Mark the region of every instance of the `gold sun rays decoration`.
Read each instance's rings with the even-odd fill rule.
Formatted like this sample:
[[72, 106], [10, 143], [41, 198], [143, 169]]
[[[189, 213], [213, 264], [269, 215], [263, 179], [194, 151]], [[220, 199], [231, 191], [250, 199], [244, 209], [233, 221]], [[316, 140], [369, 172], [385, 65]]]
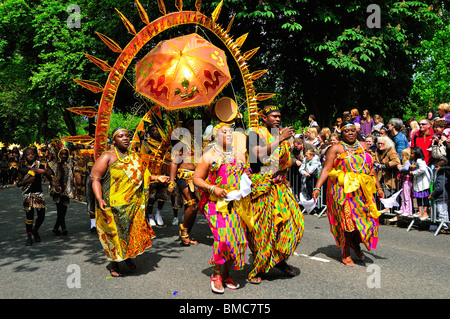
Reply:
[[156, 0], [162, 16], [150, 22], [147, 14], [139, 1], [135, 0], [139, 15], [145, 26], [138, 32], [128, 19], [117, 9], [118, 14], [128, 32], [133, 35], [133, 39], [122, 49], [118, 44], [105, 35], [96, 32], [100, 39], [114, 52], [120, 54], [112, 67], [106, 62], [87, 54], [87, 58], [104, 71], [109, 73], [105, 86], [93, 81], [78, 79], [73, 79], [79, 84], [95, 93], [103, 93], [98, 108], [94, 151], [95, 159], [107, 149], [107, 141], [111, 114], [118, 87], [133, 59], [136, 55], [151, 39], [164, 31], [176, 26], [190, 24], [200, 25], [215, 34], [225, 45], [227, 49], [233, 57], [240, 70], [246, 92], [249, 121], [249, 126], [254, 128], [258, 123], [258, 102], [274, 97], [274, 93], [256, 93], [253, 83], [268, 70], [261, 70], [250, 72], [247, 62], [258, 52], [258, 47], [242, 53], [240, 50], [249, 34], [245, 34], [235, 39], [229, 34], [234, 20], [234, 15], [225, 30], [216, 22], [220, 14], [223, 4], [223, 0], [216, 7], [210, 17], [200, 12], [202, 0], [195, 1], [195, 11], [183, 11], [183, 0], [175, 0], [175, 6], [179, 12], [167, 13], [164, 0]]

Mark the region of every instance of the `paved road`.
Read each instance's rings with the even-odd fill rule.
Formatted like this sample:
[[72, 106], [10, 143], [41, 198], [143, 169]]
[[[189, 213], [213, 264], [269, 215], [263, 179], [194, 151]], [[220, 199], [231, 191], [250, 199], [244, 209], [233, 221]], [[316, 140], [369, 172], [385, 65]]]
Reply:
[[[178, 228], [170, 225], [164, 228], [155, 228], [157, 236], [152, 247], [136, 259], [137, 269], [132, 273], [121, 263], [125, 276], [121, 278], [109, 278], [108, 264], [97, 236], [88, 232], [89, 222], [85, 204], [72, 201], [67, 216], [68, 237], [54, 236], [51, 231], [56, 219], [55, 205], [48, 196], [46, 218], [40, 232], [43, 241], [30, 247], [25, 246], [24, 213], [21, 208], [21, 195], [19, 188], [0, 189], [0, 299], [44, 298], [57, 299], [93, 299], [113, 298], [136, 299], [150, 298], [173, 299], [215, 299], [225, 298], [234, 300], [245, 299], [339, 299], [343, 298], [358, 299], [406, 299], [427, 298], [440, 299], [449, 297], [449, 277], [448, 266], [450, 262], [449, 245], [450, 237], [446, 235], [435, 236], [428, 231], [416, 229], [407, 232], [405, 228], [382, 225], [379, 232], [379, 248], [370, 252], [365, 251], [366, 260], [351, 269], [340, 262], [340, 253], [329, 230], [327, 217], [305, 216], [305, 230], [303, 238], [294, 256], [290, 257], [290, 263], [300, 270], [300, 275], [294, 278], [286, 278], [276, 269], [270, 271], [261, 285], [253, 285], [246, 282], [245, 278], [250, 269], [250, 254], [247, 250], [245, 270], [235, 273], [234, 277], [243, 287], [236, 291], [227, 290], [224, 296], [212, 295], [209, 286], [209, 278], [213, 269], [208, 263], [211, 252], [212, 238], [206, 219], [199, 214], [193, 234], [200, 243], [198, 246], [181, 247], [177, 238]], [[163, 211], [163, 218], [169, 224], [172, 218], [168, 203]]]

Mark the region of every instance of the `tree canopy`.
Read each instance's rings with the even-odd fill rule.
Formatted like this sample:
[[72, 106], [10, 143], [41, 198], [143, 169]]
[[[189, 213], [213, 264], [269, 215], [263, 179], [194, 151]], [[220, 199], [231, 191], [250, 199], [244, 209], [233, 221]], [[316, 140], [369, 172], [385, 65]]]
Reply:
[[[249, 32], [242, 51], [260, 47], [259, 51], [249, 62], [251, 70], [270, 70], [255, 83], [259, 92], [274, 92], [277, 96], [264, 102], [281, 106], [284, 125], [305, 126], [309, 114], [315, 114], [320, 125], [331, 125], [344, 110], [367, 109], [373, 114], [377, 113], [387, 118], [404, 114], [424, 114], [428, 108], [449, 101], [449, 52], [447, 48], [450, 34], [447, 1], [428, 0], [416, 1], [384, 1], [376, 7], [371, 6], [373, 1], [365, 0], [336, 1], [330, 0], [254, 0], [224, 0], [218, 22], [226, 26], [236, 14], [231, 33], [235, 38]], [[106, 74], [85, 58], [84, 52], [113, 63], [117, 56], [96, 36], [95, 31], [106, 35], [124, 47], [131, 39], [115, 9], [119, 9], [138, 29], [143, 27], [133, 0], [76, 1], [80, 12], [66, 4], [51, 0], [5, 0], [0, 6], [0, 118], [2, 125], [0, 141], [24, 144], [51, 139], [59, 135], [73, 135], [87, 133], [88, 120], [65, 110], [69, 107], [97, 105], [101, 96], [80, 87], [73, 79], [86, 79], [102, 83], [106, 81]], [[133, 107], [138, 101], [134, 93], [132, 71], [127, 71], [130, 81], [121, 84], [114, 108], [115, 113], [133, 113]], [[185, 26], [170, 30], [150, 42], [139, 55], [144, 56], [159, 40], [193, 32], [208, 33], [193, 26]], [[140, 0], [151, 20], [161, 16], [156, 0]], [[209, 16], [220, 1], [202, 1], [201, 11]], [[232, 82], [233, 92], [243, 97], [240, 79], [235, 75]], [[184, 0], [184, 10], [195, 10], [195, 0]], [[172, 0], [164, 2], [169, 13], [177, 10]], [[232, 74], [236, 74], [236, 67], [229, 62]]]

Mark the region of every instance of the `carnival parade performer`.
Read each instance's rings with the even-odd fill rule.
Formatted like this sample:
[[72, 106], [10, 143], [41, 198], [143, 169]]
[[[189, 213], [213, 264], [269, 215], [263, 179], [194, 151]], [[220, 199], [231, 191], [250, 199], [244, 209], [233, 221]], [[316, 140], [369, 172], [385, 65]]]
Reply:
[[253, 268], [248, 276], [251, 283], [261, 283], [260, 273], [265, 273], [275, 266], [291, 277], [297, 275], [297, 271], [285, 262], [294, 252], [303, 236], [304, 224], [303, 216], [295, 199], [287, 184], [287, 172], [291, 164], [291, 156], [288, 141], [295, 133], [292, 127], [280, 129], [281, 114], [277, 106], [266, 106], [262, 111], [261, 117], [263, 122], [262, 126], [253, 127], [249, 129], [248, 144], [249, 159], [252, 172], [252, 200], [254, 224], [254, 229], [248, 233], [249, 246], [254, 256]]
[[[45, 209], [46, 211], [45, 197], [42, 188], [42, 176], [46, 176], [50, 181], [51, 177], [50, 172], [46, 170], [43, 164], [36, 160], [37, 156], [36, 150], [32, 148], [26, 148], [23, 152], [24, 164], [19, 167], [18, 174], [18, 180], [17, 187], [22, 187], [23, 203], [23, 207], [26, 213], [26, 230], [27, 236], [26, 245], [31, 247], [34, 238], [37, 243], [41, 241], [38, 231], [45, 218]], [[36, 210], [37, 216], [36, 222], [34, 224], [34, 210]], [[52, 183], [56, 183], [53, 180]]]
[[74, 173], [75, 191], [74, 198], [78, 201], [85, 201], [86, 191], [87, 162], [85, 157], [81, 153], [81, 149], [85, 146], [81, 145], [75, 145], [75, 149], [73, 153]]
[[14, 185], [17, 183], [18, 171], [20, 164], [20, 153], [18, 147], [13, 147], [13, 148], [8, 156], [9, 166], [9, 183]]
[[384, 193], [377, 178], [373, 160], [370, 152], [365, 142], [357, 141], [357, 130], [353, 122], [345, 120], [341, 127], [341, 142], [332, 146], [328, 151], [324, 166], [314, 189], [313, 196], [315, 200], [319, 196], [321, 187], [328, 178], [327, 197], [328, 216], [331, 230], [337, 245], [342, 251], [342, 262], [348, 266], [355, 266], [350, 254], [350, 247], [354, 250], [359, 259], [365, 259], [360, 247], [361, 241], [368, 250], [376, 248], [378, 240], [379, 213], [375, 203], [374, 193], [378, 193], [379, 198], [384, 198]]
[[160, 176], [152, 176], [142, 163], [138, 154], [128, 149], [130, 142], [128, 130], [118, 127], [112, 133], [113, 148], [103, 153], [96, 161], [91, 172], [92, 188], [97, 201], [96, 214], [96, 225], [100, 241], [108, 259], [111, 263], [110, 276], [117, 277], [123, 276], [119, 269], [119, 261], [125, 261], [128, 267], [133, 270], [137, 267], [131, 259], [144, 252], [146, 248], [151, 247], [153, 238], [155, 234], [145, 217], [145, 209], [147, 201], [149, 184], [152, 179], [162, 182], [166, 182], [168, 177]]
[[[49, 165], [49, 170], [51, 171], [52, 179], [55, 183], [52, 183], [50, 190], [50, 194], [57, 207], [57, 219], [52, 231], [56, 236], [61, 234], [65, 236], [68, 234], [67, 232], [65, 220], [67, 211], [71, 198], [74, 198], [74, 188], [73, 165], [68, 148], [61, 148], [54, 159], [48, 163]], [[61, 232], [59, 229], [61, 226]]]
[[[248, 245], [245, 234], [246, 230], [244, 219], [241, 217], [251, 212], [250, 201], [250, 196], [236, 198], [235, 201], [224, 200], [228, 192], [239, 191], [241, 179], [249, 171], [245, 163], [245, 155], [232, 147], [233, 138], [230, 126], [226, 123], [220, 123], [214, 127], [213, 134], [216, 142], [212, 148], [203, 155], [194, 173], [194, 183], [198, 188], [203, 190], [199, 206], [200, 211], [205, 214], [214, 237], [213, 254], [210, 260], [210, 264], [215, 266], [214, 273], [211, 278], [211, 288], [214, 293], [224, 293], [224, 286], [230, 289], [238, 289], [239, 285], [230, 278], [230, 271], [233, 266], [235, 270], [242, 270], [244, 266], [244, 253]], [[250, 191], [250, 185], [248, 185], [248, 194]]]
[[191, 231], [195, 222], [198, 209], [198, 198], [197, 191], [193, 182], [193, 178], [195, 167], [195, 156], [194, 152], [195, 148], [194, 129], [194, 119], [190, 118], [191, 119], [186, 119], [182, 125], [182, 128], [187, 129], [190, 133], [189, 138], [184, 138], [178, 141], [172, 148], [172, 160], [170, 168], [170, 176], [168, 190], [168, 192], [171, 197], [177, 185], [182, 194], [184, 202], [185, 209], [183, 222], [180, 225], [180, 231], [181, 245], [183, 246], [198, 245], [197, 241], [190, 237]]

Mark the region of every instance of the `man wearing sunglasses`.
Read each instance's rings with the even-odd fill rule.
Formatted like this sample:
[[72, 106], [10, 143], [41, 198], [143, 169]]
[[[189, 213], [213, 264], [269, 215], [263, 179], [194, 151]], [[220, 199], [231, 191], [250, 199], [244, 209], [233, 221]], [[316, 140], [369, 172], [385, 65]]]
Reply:
[[431, 151], [432, 143], [434, 132], [428, 119], [421, 119], [419, 122], [419, 129], [413, 136], [411, 142], [411, 147], [420, 147], [425, 155], [425, 161], [428, 165], [432, 164], [432, 160]]

